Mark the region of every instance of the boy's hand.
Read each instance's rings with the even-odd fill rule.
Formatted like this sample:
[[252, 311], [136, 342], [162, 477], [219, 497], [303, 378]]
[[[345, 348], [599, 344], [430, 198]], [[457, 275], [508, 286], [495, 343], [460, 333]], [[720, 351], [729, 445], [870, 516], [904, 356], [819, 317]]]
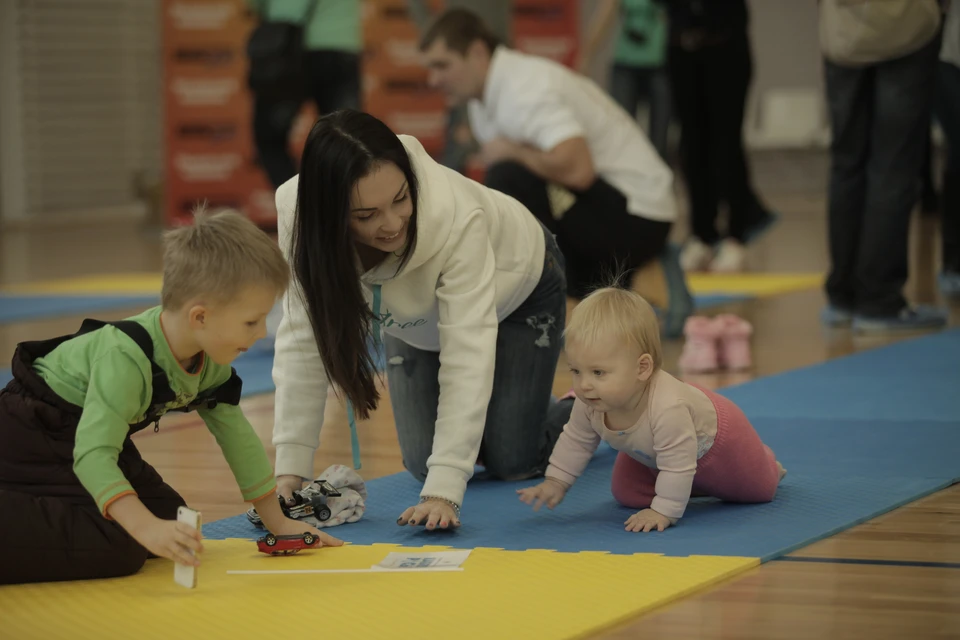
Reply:
[[277, 492], [284, 500], [287, 505], [294, 505], [293, 492], [300, 490], [303, 486], [303, 481], [299, 476], [293, 475], [282, 475], [277, 477]]
[[625, 523], [625, 527], [626, 531], [637, 532], [649, 532], [655, 529], [662, 532], [672, 524], [671, 519], [649, 508], [641, 511], [631, 516]]
[[199, 531], [187, 524], [173, 520], [165, 520], [155, 517], [154, 520], [135, 533], [135, 538], [152, 553], [158, 556], [167, 558], [177, 563], [189, 566], [200, 566], [199, 557], [191, 555], [191, 550], [198, 554], [203, 552], [202, 538]]
[[568, 489], [568, 486], [558, 480], [548, 477], [541, 483], [535, 486], [517, 490], [521, 501], [528, 505], [534, 503], [534, 511], [538, 511], [540, 507], [544, 504], [552, 510], [555, 507], [563, 500]]
[[301, 535], [308, 532], [316, 536], [320, 542], [320, 546], [343, 546], [343, 541], [322, 532], [316, 528], [305, 522], [287, 518], [283, 518], [279, 523], [270, 529], [272, 533], [278, 536], [285, 535]]
[[320, 531], [308, 523], [289, 518], [285, 516], [275, 495], [270, 494], [253, 503], [265, 528], [276, 535], [301, 535], [306, 532], [314, 534], [321, 542], [323, 546], [342, 546], [342, 541]]
[[107, 514], [117, 522], [136, 540], [154, 555], [167, 558], [180, 564], [196, 566], [200, 565], [199, 558], [190, 554], [191, 549], [199, 555], [203, 550], [201, 533], [186, 523], [158, 518], [147, 509], [135, 494], [129, 494], [121, 497], [109, 505]]

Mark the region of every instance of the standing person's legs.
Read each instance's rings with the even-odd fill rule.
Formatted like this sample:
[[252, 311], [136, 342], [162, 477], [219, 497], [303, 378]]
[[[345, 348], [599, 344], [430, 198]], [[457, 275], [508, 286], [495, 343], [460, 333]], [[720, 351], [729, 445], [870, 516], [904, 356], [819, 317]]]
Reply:
[[941, 290], [948, 295], [960, 295], [960, 67], [941, 60], [939, 67], [936, 107], [937, 119], [945, 136], [946, 154], [943, 172], [941, 227], [942, 245], [942, 257], [940, 281]]
[[824, 314], [824, 321], [829, 324], [849, 322], [857, 304], [857, 289], [855, 271], [860, 249], [860, 241], [866, 196], [866, 172], [873, 115], [873, 92], [874, 68], [857, 69], [847, 68], [824, 61], [825, 84], [832, 136], [830, 151], [831, 157], [828, 203], [828, 233], [831, 268], [825, 284], [829, 305]]
[[876, 67], [872, 98], [874, 106], [871, 135], [871, 148], [866, 167], [867, 187], [856, 276], [858, 290], [856, 328], [860, 330], [880, 330], [901, 327], [915, 328], [940, 326], [946, 321], [943, 313], [922, 308], [915, 310], [909, 308], [902, 292], [908, 273], [909, 224], [912, 211], [918, 200], [920, 186], [917, 170], [922, 161], [935, 88], [939, 42], [939, 37], [920, 50], [897, 60], [882, 63]]
[[750, 230], [765, 224], [770, 215], [760, 206], [753, 189], [743, 142], [743, 127], [746, 103], [753, 72], [753, 64], [749, 38], [745, 35], [708, 48], [704, 60], [706, 71], [704, 77], [710, 137], [709, 154], [715, 191], [728, 206], [729, 213], [728, 236], [739, 243], [745, 244]]
[[636, 118], [640, 99], [639, 70], [616, 62], [611, 69], [610, 86], [610, 95], [632, 118]]
[[648, 137], [662, 158], [666, 159], [667, 147], [667, 138], [670, 119], [671, 101], [669, 82], [665, 68], [631, 67], [621, 64], [614, 64], [611, 72], [610, 89], [611, 96], [632, 118], [636, 118], [639, 105], [645, 101], [649, 107]]
[[361, 74], [359, 54], [336, 50], [319, 50], [306, 53], [306, 66], [309, 90], [321, 115], [345, 108], [356, 109], [360, 108]]
[[682, 263], [685, 270], [698, 270], [706, 267], [712, 254], [711, 248], [719, 239], [716, 224], [718, 204], [709, 162], [709, 143], [710, 135], [702, 66], [701, 53], [686, 51], [678, 46], [669, 46], [668, 51], [668, 63], [669, 81], [675, 112], [681, 127], [680, 142], [680, 165], [688, 193], [690, 223], [693, 236], [683, 249]]
[[672, 100], [668, 74], [665, 67], [648, 69], [650, 116], [649, 123], [650, 139], [662, 158], [669, 163], [668, 155], [668, 147], [669, 129], [672, 112]]
[[297, 171], [295, 163], [288, 150], [289, 134], [301, 106], [301, 102], [288, 100], [276, 101], [266, 97], [256, 97], [254, 101], [253, 114], [254, 141], [259, 161], [273, 186], [277, 188], [295, 175]]

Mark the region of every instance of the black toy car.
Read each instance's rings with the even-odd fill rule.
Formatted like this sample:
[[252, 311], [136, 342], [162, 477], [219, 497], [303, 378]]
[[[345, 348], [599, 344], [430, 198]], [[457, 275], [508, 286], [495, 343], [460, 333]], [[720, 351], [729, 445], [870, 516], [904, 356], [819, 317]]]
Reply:
[[[320, 522], [324, 522], [332, 516], [331, 511], [327, 504], [327, 497], [340, 497], [341, 493], [328, 482], [318, 480], [300, 490], [293, 493], [294, 505], [287, 505], [282, 497], [278, 496], [282, 510], [287, 517], [294, 519], [300, 519], [311, 516]], [[254, 507], [245, 512], [248, 520], [257, 527], [264, 527]]]

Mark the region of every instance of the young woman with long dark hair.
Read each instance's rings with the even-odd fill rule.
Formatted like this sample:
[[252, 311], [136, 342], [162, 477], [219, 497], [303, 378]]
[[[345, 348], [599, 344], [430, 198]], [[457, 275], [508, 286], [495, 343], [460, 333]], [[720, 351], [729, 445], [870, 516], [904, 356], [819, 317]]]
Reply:
[[460, 505], [479, 456], [492, 477], [519, 480], [543, 474], [552, 446], [569, 416], [570, 402], [550, 401], [565, 320], [566, 288], [563, 259], [552, 235], [517, 200], [485, 187], [435, 162], [415, 138], [396, 134], [370, 114], [344, 110], [318, 119], [306, 142], [299, 175], [277, 189], [279, 240], [294, 270], [294, 284], [284, 301], [284, 314], [276, 340], [274, 375], [277, 388], [274, 437], [279, 493], [287, 499], [313, 475], [313, 457], [318, 444], [329, 383], [345, 397], [350, 413], [363, 420], [379, 405], [375, 361], [368, 346], [382, 337], [388, 362], [386, 374], [404, 466], [424, 483], [419, 503], [403, 511], [397, 523], [445, 528], [459, 525]]

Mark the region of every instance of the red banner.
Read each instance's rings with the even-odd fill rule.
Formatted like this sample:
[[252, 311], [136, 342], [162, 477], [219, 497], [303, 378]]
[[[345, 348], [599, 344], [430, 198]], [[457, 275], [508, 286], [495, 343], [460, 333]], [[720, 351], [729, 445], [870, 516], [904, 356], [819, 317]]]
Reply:
[[[163, 18], [165, 182], [165, 215], [168, 226], [190, 223], [190, 212], [200, 202], [237, 208], [263, 227], [275, 225], [274, 189], [257, 163], [252, 126], [252, 102], [246, 83], [246, 40], [257, 19], [247, 13], [245, 0], [163, 0]], [[418, 32], [408, 14], [406, 0], [364, 0], [362, 27], [364, 44], [362, 96], [364, 109], [386, 122], [395, 132], [416, 136], [432, 154], [443, 149], [448, 112], [443, 97], [427, 88], [425, 71], [419, 63]], [[514, 45], [519, 49], [572, 64], [576, 55], [578, 25], [577, 0], [514, 0]], [[291, 134], [291, 153], [299, 159], [304, 139], [316, 115], [313, 105], [306, 103]], [[434, 0], [434, 8], [442, 8], [443, 0]]]

